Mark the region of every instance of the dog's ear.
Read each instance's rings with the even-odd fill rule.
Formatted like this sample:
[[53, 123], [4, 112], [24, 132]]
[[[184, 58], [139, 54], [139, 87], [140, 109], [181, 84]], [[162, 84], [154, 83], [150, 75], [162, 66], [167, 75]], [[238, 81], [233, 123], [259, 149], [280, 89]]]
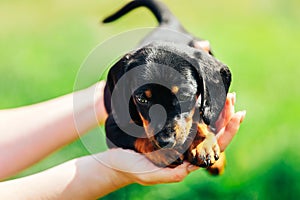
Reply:
[[105, 90], [105, 106], [108, 113], [112, 113], [114, 118], [118, 125], [122, 127], [126, 127], [129, 123], [134, 122], [138, 125], [142, 123], [135, 105], [131, 97], [133, 92], [131, 86], [134, 77], [130, 77], [136, 75], [131, 73], [126, 73], [137, 65], [139, 64], [136, 58], [139, 52], [133, 52], [125, 55], [116, 63], [110, 68], [107, 78], [107, 82]]
[[[108, 73], [107, 80], [107, 82], [105, 90], [105, 94], [107, 98], [105, 98], [105, 105], [108, 113], [112, 113], [115, 121], [116, 121], [118, 125], [124, 125], [124, 126], [130, 122], [129, 107], [130, 92], [127, 87], [124, 87], [125, 83], [126, 85], [128, 84], [126, 79], [122, 79], [121, 79], [124, 74], [126, 74], [127, 68], [130, 58], [131, 54], [126, 54], [126, 55], [122, 57], [119, 61], [112, 66]], [[122, 84], [118, 81], [122, 80]], [[123, 106], [127, 103], [127, 107]]]
[[214, 128], [216, 121], [224, 106], [224, 105], [231, 81], [231, 74], [227, 66], [223, 64], [217, 60], [213, 57], [205, 53], [201, 52], [200, 60], [199, 57], [200, 53], [197, 57], [198, 57], [197, 62], [193, 62], [193, 64], [196, 69], [197, 70], [200, 82], [201, 107], [200, 112], [204, 122]]
[[200, 116], [206, 124], [210, 126], [213, 130], [216, 121], [224, 106], [226, 99], [227, 94], [231, 81], [231, 74], [227, 66], [222, 63], [206, 52], [202, 50], [189, 47], [185, 45], [169, 43], [160, 42], [155, 44], [156, 48], [171, 52], [171, 54], [181, 57], [190, 63], [196, 72], [196, 77], [198, 84], [198, 93], [201, 97], [200, 106]]
[[224, 106], [231, 81], [231, 74], [228, 67], [203, 50], [192, 48], [186, 48], [182, 55], [195, 69], [197, 73], [196, 77], [198, 84], [198, 94], [201, 99], [199, 102], [200, 110], [200, 116], [206, 124], [210, 126], [213, 130], [215, 128], [215, 124]]

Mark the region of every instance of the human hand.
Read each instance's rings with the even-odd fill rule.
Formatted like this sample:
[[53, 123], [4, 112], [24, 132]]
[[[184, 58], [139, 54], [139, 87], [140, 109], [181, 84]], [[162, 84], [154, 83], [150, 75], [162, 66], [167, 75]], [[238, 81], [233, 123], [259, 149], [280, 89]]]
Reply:
[[162, 183], [180, 182], [191, 172], [199, 168], [199, 167], [190, 164], [187, 161], [175, 168], [162, 168], [158, 167], [148, 160], [144, 155], [131, 150], [127, 150], [119, 148], [114, 149], [110, 149], [102, 153], [95, 155], [97, 160], [99, 160], [102, 164], [111, 169], [116, 173], [116, 177], [118, 177], [118, 181], [125, 182], [128, 184], [134, 183], [138, 183], [142, 185], [152, 185]]
[[[151, 162], [143, 155], [135, 152], [131, 150], [118, 149], [111, 149], [103, 153], [99, 154], [100, 156], [96, 158], [101, 161], [103, 164], [112, 169], [117, 173], [119, 178], [122, 178], [125, 182], [132, 183], [138, 183], [142, 185], [150, 185], [162, 183], [179, 182], [183, 180], [189, 173], [199, 168], [187, 162], [184, 163], [175, 168], [161, 168], [156, 166]], [[216, 124], [218, 132], [217, 135], [218, 141], [221, 151], [224, 151], [238, 130], [240, 125], [244, 118], [246, 113], [245, 111], [235, 112], [234, 110], [234, 106], [236, 99], [235, 93], [229, 93], [227, 97], [226, 102], [222, 111]]]
[[104, 103], [104, 91], [106, 83], [106, 81], [102, 80], [100, 81], [86, 89], [86, 91], [87, 93], [92, 95], [93, 99], [93, 103], [92, 108], [95, 114], [97, 122], [98, 125], [102, 125], [104, 124], [106, 119], [108, 116]]
[[[239, 128], [240, 125], [244, 119], [247, 111], [243, 111], [235, 112], [234, 106], [236, 99], [236, 94], [234, 93], [228, 93], [224, 107], [216, 123], [217, 131], [217, 137], [221, 152], [222, 151], [226, 150], [225, 149], [229, 144], [237, 132]], [[202, 49], [207, 52], [209, 53], [211, 49], [210, 46], [210, 42], [206, 40], [202, 40], [198, 41], [194, 41], [194, 47], [198, 49]]]
[[237, 132], [246, 115], [246, 111], [241, 111], [235, 112], [234, 105], [236, 101], [236, 94], [234, 93], [228, 93], [224, 107], [216, 123], [217, 131], [217, 138], [219, 146], [221, 151], [224, 151], [225, 149], [229, 144]]

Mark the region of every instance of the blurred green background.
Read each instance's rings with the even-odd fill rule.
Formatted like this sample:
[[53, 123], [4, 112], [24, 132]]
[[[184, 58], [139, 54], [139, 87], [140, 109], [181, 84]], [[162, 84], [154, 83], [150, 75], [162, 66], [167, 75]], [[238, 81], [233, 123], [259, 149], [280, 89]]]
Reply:
[[[231, 90], [237, 93], [236, 110], [247, 109], [247, 116], [238, 134], [227, 149], [227, 166], [225, 174], [219, 177], [212, 177], [203, 170], [199, 170], [191, 174], [181, 183], [150, 186], [130, 185], [103, 198], [106, 199], [255, 199], [300, 199], [300, 136], [299, 113], [300, 91], [298, 82], [300, 74], [299, 60], [300, 46], [300, 0], [250, 0], [242, 1], [234, 0], [220, 1], [188, 0], [163, 0], [189, 31], [197, 36], [210, 40], [216, 57], [229, 66], [233, 74], [233, 81]], [[53, 98], [73, 91], [73, 87], [79, 67], [92, 49], [101, 42], [121, 32], [143, 27], [152, 27], [157, 24], [153, 16], [144, 8], [136, 10], [113, 24], [101, 25], [98, 21], [128, 2], [124, 0], [73, 1], [69, 0], [46, 0], [42, 1], [24, 0], [0, 0], [0, 109], [8, 108], [31, 104]], [[60, 150], [34, 166], [15, 177], [20, 177], [37, 172], [79, 156], [89, 154], [81, 141], [77, 141]], [[99, 144], [103, 147], [103, 142], [99, 141]]]

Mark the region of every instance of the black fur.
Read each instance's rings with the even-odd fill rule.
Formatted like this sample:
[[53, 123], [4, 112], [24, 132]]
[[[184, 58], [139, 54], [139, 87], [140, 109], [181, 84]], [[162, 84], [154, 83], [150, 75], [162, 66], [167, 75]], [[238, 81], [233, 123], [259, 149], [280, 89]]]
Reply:
[[[198, 112], [194, 114], [193, 120], [204, 121], [213, 130], [217, 119], [224, 105], [231, 80], [231, 74], [227, 66], [220, 62], [203, 50], [194, 48], [194, 43], [200, 40], [195, 37], [188, 34], [178, 21], [166, 7], [159, 2], [151, 0], [135, 0], [128, 4], [116, 13], [104, 20], [105, 23], [113, 21], [135, 8], [142, 6], [149, 8], [155, 15], [160, 25], [141, 42], [139, 48], [135, 51], [128, 53], [115, 64], [110, 70], [107, 79], [107, 84], [105, 90], [105, 105], [109, 116], [105, 124], [108, 147], [121, 147], [135, 150], [134, 143], [137, 137], [146, 137], [145, 131], [134, 136], [128, 135], [126, 130], [130, 130], [132, 122], [142, 127], [143, 123], [141, 116], [147, 120], [151, 120], [149, 113], [149, 109], [151, 105], [158, 104], [162, 105], [165, 109], [167, 113], [167, 120], [166, 124], [162, 124], [156, 123], [155, 125], [163, 127], [159, 133], [155, 136], [158, 146], [165, 146], [164, 143], [181, 145], [184, 141], [175, 141], [172, 128], [174, 123], [192, 110], [195, 106], [197, 101], [197, 97], [201, 97], [199, 104]], [[143, 70], [139, 70], [126, 81], [118, 91], [118, 97], [116, 104], [111, 97], [116, 85], [123, 75], [140, 66], [144, 66]], [[150, 81], [154, 78], [161, 80], [170, 85], [176, 85], [180, 88], [179, 93], [175, 95], [167, 88], [153, 84], [148, 84], [136, 89], [135, 86]], [[140, 95], [144, 93], [149, 87], [154, 94], [150, 101], [147, 100], [147, 105], [136, 102]], [[164, 69], [159, 67], [159, 65], [168, 66], [177, 71], [181, 74], [183, 78], [179, 80], [173, 80], [170, 73], [164, 73]], [[113, 110], [123, 110], [127, 107], [130, 113], [130, 118], [125, 114], [121, 112], [116, 112]], [[182, 105], [178, 107], [178, 102], [186, 102]]]

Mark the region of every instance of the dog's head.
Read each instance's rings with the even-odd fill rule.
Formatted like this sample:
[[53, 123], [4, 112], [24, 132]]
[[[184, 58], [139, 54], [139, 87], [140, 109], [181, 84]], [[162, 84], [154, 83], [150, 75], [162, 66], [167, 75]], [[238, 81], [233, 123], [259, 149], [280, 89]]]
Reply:
[[[108, 87], [112, 93], [119, 79], [126, 75], [126, 81], [122, 83], [122, 88], [118, 95], [118, 103], [115, 103], [113, 107], [120, 111], [127, 106], [129, 101], [129, 110], [131, 119], [134, 123], [144, 127], [147, 136], [157, 148], [174, 147], [182, 145], [190, 135], [193, 122], [203, 122], [213, 128], [216, 120], [223, 107], [231, 79], [230, 73], [227, 67], [218, 61], [206, 52], [192, 48], [184, 46], [167, 43], [154, 43], [146, 46], [125, 56], [113, 66], [109, 73], [108, 80]], [[122, 113], [118, 112], [114, 116], [122, 127], [130, 124], [129, 119]], [[164, 112], [153, 109], [156, 105], [160, 105]]]

